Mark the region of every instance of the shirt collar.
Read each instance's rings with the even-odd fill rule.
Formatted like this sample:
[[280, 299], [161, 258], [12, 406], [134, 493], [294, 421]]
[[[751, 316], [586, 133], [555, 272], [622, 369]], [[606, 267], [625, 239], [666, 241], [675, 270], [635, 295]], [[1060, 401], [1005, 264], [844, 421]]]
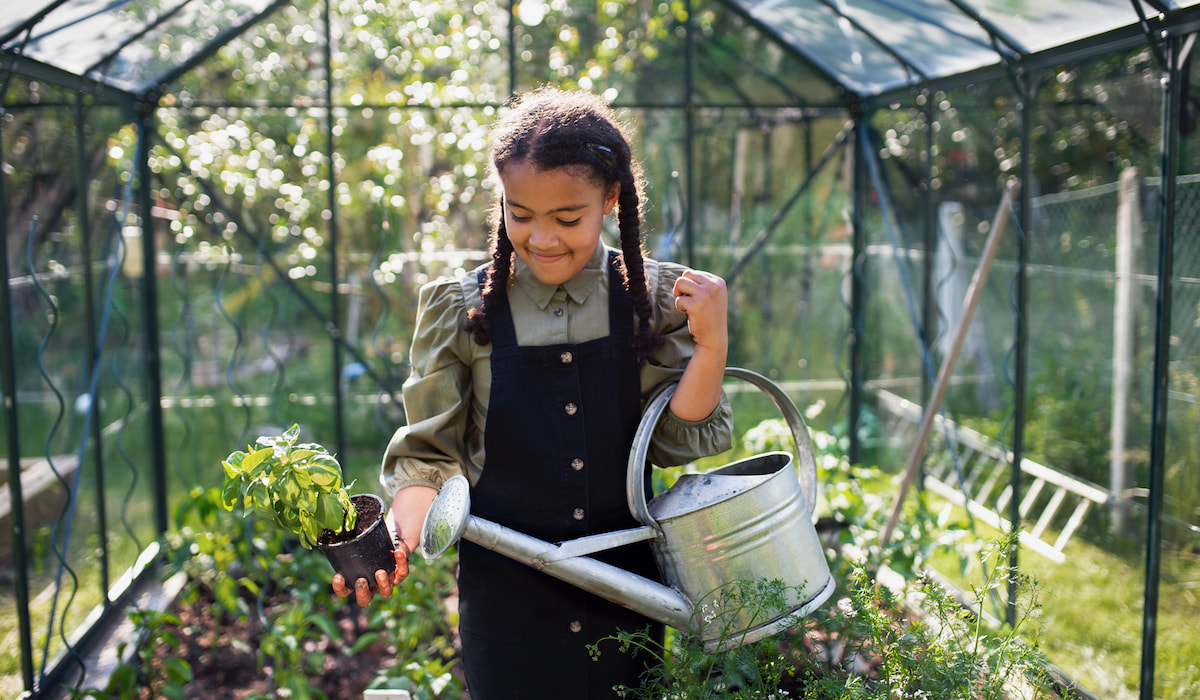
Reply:
[[561, 285], [555, 286], [546, 284], [538, 280], [536, 276], [529, 272], [521, 259], [517, 256], [517, 274], [513, 276], [514, 283], [521, 287], [530, 298], [543, 310], [549, 305], [554, 295], [559, 288], [563, 289], [571, 300], [578, 304], [584, 303], [607, 273], [608, 246], [601, 240], [584, 269]]

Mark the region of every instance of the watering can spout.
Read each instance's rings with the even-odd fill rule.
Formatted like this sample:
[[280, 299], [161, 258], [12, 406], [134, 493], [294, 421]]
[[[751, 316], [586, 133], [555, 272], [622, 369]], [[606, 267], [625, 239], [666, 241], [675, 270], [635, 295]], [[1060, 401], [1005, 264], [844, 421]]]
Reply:
[[469, 484], [463, 476], [453, 476], [442, 486], [424, 522], [421, 537], [421, 553], [428, 559], [436, 558], [457, 541], [463, 539], [519, 562], [657, 621], [679, 629], [690, 629], [693, 604], [678, 590], [579, 553], [596, 551], [655, 537], [653, 528], [639, 528], [574, 540], [561, 545], [552, 544], [498, 524], [469, 514]]
[[637, 612], [649, 618], [680, 629], [688, 629], [692, 612], [691, 603], [678, 591], [660, 583], [590, 557], [578, 556], [559, 558], [546, 555], [559, 548], [545, 542], [483, 519], [472, 517], [462, 538], [515, 560], [525, 563], [549, 575], [586, 590], [607, 600]]

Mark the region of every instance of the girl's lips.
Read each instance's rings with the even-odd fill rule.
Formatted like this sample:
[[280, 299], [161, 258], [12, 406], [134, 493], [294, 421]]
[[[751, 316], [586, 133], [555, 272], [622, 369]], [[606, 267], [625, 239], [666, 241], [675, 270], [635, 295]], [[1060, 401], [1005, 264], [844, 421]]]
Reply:
[[559, 253], [555, 254], [545, 253], [531, 252], [532, 257], [538, 262], [545, 264], [553, 263], [565, 257], [565, 253]]

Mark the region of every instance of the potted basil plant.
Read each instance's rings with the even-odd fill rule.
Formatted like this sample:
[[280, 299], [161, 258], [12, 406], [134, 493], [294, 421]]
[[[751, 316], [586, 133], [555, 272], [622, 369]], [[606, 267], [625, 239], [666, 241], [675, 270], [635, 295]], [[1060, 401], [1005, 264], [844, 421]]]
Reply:
[[394, 542], [386, 525], [383, 499], [373, 494], [349, 495], [349, 485], [344, 485], [340, 463], [321, 444], [299, 443], [300, 427], [294, 425], [279, 436], [261, 436], [245, 451], [233, 451], [222, 463], [226, 475], [221, 504], [229, 511], [239, 509], [244, 517], [254, 514], [298, 536], [302, 545], [322, 551], [333, 567], [351, 586], [357, 578], [366, 578], [374, 588], [376, 570], [394, 571]]

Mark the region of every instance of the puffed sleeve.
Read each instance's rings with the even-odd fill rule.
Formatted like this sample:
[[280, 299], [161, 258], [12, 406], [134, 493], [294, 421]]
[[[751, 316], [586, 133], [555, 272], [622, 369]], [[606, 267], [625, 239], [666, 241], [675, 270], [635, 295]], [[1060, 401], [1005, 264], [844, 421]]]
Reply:
[[463, 473], [466, 459], [464, 436], [468, 427], [471, 390], [470, 365], [470, 337], [461, 331], [467, 311], [461, 284], [457, 280], [442, 279], [427, 283], [419, 291], [416, 324], [410, 356], [411, 372], [402, 388], [407, 424], [396, 431], [389, 442], [382, 461], [381, 482], [388, 496], [407, 486], [421, 485], [437, 488], [452, 475]]
[[[676, 309], [673, 291], [675, 281], [688, 269], [682, 265], [646, 260], [646, 270], [654, 305], [653, 316], [657, 329], [667, 341], [643, 366], [641, 376], [643, 397], [649, 397], [662, 383], [679, 379], [692, 355], [695, 347], [688, 329], [686, 316]], [[723, 392], [721, 401], [708, 417], [699, 421], [685, 421], [674, 415], [668, 406], [659, 420], [649, 446], [648, 457], [652, 463], [663, 467], [683, 464], [698, 458], [718, 454], [732, 447], [733, 421], [732, 410]]]

